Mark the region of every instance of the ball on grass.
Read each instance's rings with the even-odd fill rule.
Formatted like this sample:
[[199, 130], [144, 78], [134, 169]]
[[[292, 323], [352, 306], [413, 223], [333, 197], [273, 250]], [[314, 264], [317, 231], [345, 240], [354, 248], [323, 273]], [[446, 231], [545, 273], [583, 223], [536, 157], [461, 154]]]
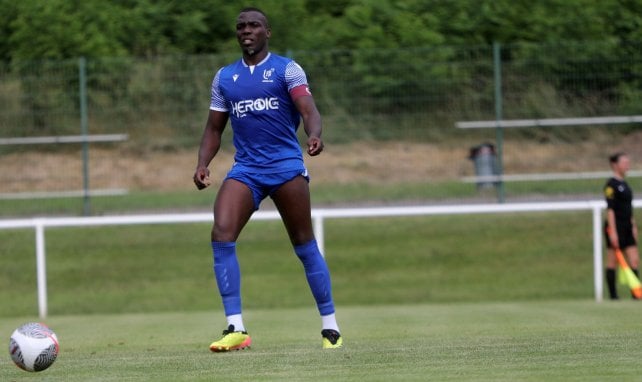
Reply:
[[56, 359], [59, 351], [59, 344], [56, 334], [47, 326], [41, 323], [26, 323], [15, 330], [10, 337], [9, 348], [9, 352], [12, 359], [15, 364], [22, 369], [31, 372], [36, 372], [44, 370], [51, 366]]

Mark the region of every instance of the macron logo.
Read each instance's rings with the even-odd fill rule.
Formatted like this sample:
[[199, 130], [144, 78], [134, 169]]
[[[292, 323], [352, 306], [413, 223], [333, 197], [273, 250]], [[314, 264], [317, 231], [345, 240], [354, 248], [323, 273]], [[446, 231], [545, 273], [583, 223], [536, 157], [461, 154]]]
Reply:
[[248, 112], [260, 112], [279, 109], [279, 103], [277, 97], [266, 97], [264, 98], [259, 98], [252, 100], [244, 100], [236, 102], [231, 102], [232, 109], [232, 113], [238, 118], [245, 117]]

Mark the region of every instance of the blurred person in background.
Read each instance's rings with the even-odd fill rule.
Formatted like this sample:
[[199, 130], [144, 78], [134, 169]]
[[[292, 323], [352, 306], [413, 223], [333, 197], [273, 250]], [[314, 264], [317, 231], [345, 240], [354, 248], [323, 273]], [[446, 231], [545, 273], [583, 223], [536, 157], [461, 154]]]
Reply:
[[214, 272], [228, 324], [221, 339], [210, 344], [210, 351], [221, 352], [249, 347], [251, 340], [243, 322], [240, 290], [241, 276], [236, 250], [236, 241], [241, 231], [263, 199], [269, 196], [273, 201], [283, 221], [295, 253], [302, 263], [307, 280], [321, 317], [322, 347], [326, 349], [341, 348], [343, 341], [336, 321], [329, 271], [315, 239], [312, 225], [309, 180], [296, 132], [301, 119], [307, 136], [307, 153], [311, 156], [319, 155], [323, 149], [321, 118], [309, 88], [304, 70], [294, 60], [268, 52], [271, 30], [265, 13], [256, 8], [244, 8], [236, 19], [236, 36], [242, 51], [242, 58], [218, 70], [212, 82], [210, 108], [198, 154], [198, 161], [193, 179], [198, 190], [210, 185], [208, 166], [220, 148], [222, 134], [229, 118], [231, 124], [235, 149], [235, 162], [221, 185], [214, 203], [214, 222], [211, 233], [211, 243], [214, 260]]
[[630, 267], [639, 279], [639, 255], [637, 246], [638, 234], [636, 223], [634, 219], [632, 206], [633, 194], [632, 190], [625, 180], [626, 174], [630, 167], [630, 159], [626, 153], [619, 152], [608, 157], [613, 174], [604, 187], [604, 193], [607, 205], [605, 228], [605, 234], [607, 247], [606, 270], [606, 277], [609, 294], [611, 299], [618, 299], [616, 284], [616, 275], [618, 263], [615, 253], [618, 249], [622, 251], [628, 261]]

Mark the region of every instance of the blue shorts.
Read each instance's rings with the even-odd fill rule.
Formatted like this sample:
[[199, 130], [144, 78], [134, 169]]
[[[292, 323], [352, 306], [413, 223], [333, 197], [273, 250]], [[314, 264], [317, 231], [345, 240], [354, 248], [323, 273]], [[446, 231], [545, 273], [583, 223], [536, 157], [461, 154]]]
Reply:
[[302, 176], [309, 182], [310, 179], [306, 168], [275, 173], [265, 174], [248, 173], [232, 167], [225, 179], [234, 179], [246, 185], [251, 190], [253, 197], [255, 210], [258, 210], [260, 204], [267, 196], [271, 196], [280, 186], [298, 176]]

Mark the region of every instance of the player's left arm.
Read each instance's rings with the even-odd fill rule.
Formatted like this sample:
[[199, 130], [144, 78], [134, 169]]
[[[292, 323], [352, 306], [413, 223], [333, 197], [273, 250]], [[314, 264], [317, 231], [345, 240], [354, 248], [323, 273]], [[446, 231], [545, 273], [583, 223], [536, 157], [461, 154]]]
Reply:
[[308, 137], [307, 144], [307, 151], [309, 155], [314, 156], [318, 155], [323, 151], [324, 145], [321, 138], [322, 128], [321, 117], [309, 88], [306, 75], [302, 67], [292, 60], [287, 66], [285, 73], [285, 78], [290, 96], [303, 120], [304, 129]]
[[315, 156], [323, 152], [324, 144], [321, 138], [322, 130], [322, 126], [321, 117], [313, 98], [311, 95], [304, 95], [296, 98], [294, 100], [295, 105], [301, 116], [303, 121], [304, 129], [308, 137], [307, 144], [307, 151], [310, 156]]

